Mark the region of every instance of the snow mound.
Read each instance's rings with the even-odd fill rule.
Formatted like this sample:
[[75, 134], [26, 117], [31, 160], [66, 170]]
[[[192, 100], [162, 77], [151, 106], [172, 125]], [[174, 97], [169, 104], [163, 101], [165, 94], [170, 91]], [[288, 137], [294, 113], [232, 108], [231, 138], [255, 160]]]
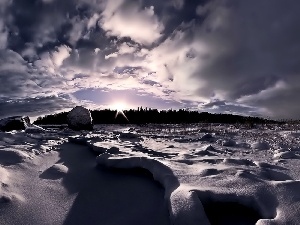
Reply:
[[9, 181], [9, 177], [8, 179], [9, 175], [9, 172], [4, 168], [0, 166], [0, 180], [3, 185], [1, 186], [5, 186], [9, 185], [7, 184]]
[[289, 150], [288, 148], [278, 148], [280, 149], [276, 149], [274, 152], [274, 153], [278, 153], [290, 151]]
[[198, 131], [201, 133], [211, 133], [213, 131], [209, 131], [211, 130], [204, 128], [202, 128]]
[[131, 132], [122, 132], [119, 134], [119, 138], [122, 139], [137, 139], [140, 137], [136, 134]]
[[287, 151], [283, 152], [279, 152], [274, 154], [274, 159], [299, 159], [300, 157], [293, 152], [291, 151]]
[[207, 146], [205, 146], [205, 150], [214, 151], [216, 150], [213, 146], [209, 145]]
[[270, 146], [268, 142], [262, 141], [258, 141], [260, 142], [256, 142], [251, 145], [252, 148], [258, 150], [266, 150], [270, 149]]
[[200, 141], [209, 141], [213, 138], [212, 134], [208, 133], [204, 135], [200, 138]]
[[[189, 225], [200, 224], [209, 225], [210, 223], [204, 208], [202, 204], [196, 191], [193, 191], [183, 185], [180, 184], [170, 168], [166, 166], [160, 162], [149, 158], [139, 157], [122, 158], [110, 157], [110, 155], [104, 154], [97, 157], [97, 161], [98, 165], [115, 168], [121, 168], [125, 169], [134, 168], [138, 167], [146, 169], [152, 173], [154, 179], [161, 183], [165, 189], [165, 197], [166, 201], [168, 201], [171, 223], [180, 225], [184, 224]], [[218, 170], [207, 170], [207, 175], [214, 174], [218, 174]], [[200, 197], [203, 198], [203, 193]], [[260, 219], [261, 217], [257, 218]]]
[[6, 169], [2, 167], [0, 167], [0, 207], [2, 203], [3, 204], [6, 204], [11, 202], [15, 199], [20, 200], [22, 200], [22, 197], [14, 192], [12, 189], [13, 189], [12, 184], [10, 177], [11, 177], [11, 173]]
[[31, 157], [25, 153], [25, 152], [13, 149], [0, 149], [0, 164], [3, 165], [12, 165], [24, 162], [27, 159]]
[[180, 138], [174, 138], [173, 141], [180, 143], [188, 143], [192, 141], [188, 138], [184, 138], [182, 137]]
[[228, 140], [226, 140], [222, 141], [222, 146], [228, 147], [232, 147], [236, 146], [236, 142], [234, 140], [230, 139]]
[[247, 149], [251, 148], [251, 145], [250, 144], [245, 142], [240, 142], [242, 143], [237, 143], [237, 147]]
[[113, 144], [110, 142], [88, 142], [88, 145], [91, 150], [97, 153], [103, 154], [104, 153], [116, 154], [120, 152], [118, 147], [112, 146]]
[[249, 166], [257, 166], [253, 161], [246, 159], [239, 159], [229, 158], [225, 158], [223, 161], [224, 164], [240, 165]]
[[[298, 190], [299, 186], [299, 182], [294, 184], [292, 188], [286, 187], [286, 182], [290, 181], [291, 177], [284, 173], [279, 171], [280, 167], [269, 164], [260, 164], [247, 159], [204, 159], [211, 160], [211, 168], [207, 165], [198, 173], [191, 176], [190, 172], [194, 173], [199, 169], [199, 165], [193, 163], [186, 165], [189, 169], [183, 173], [182, 168], [177, 172], [179, 160], [168, 163], [145, 157], [119, 157], [107, 154], [103, 154], [97, 157], [97, 163], [99, 165], [111, 168], [121, 168], [125, 169], [134, 168], [144, 168], [150, 172], [155, 180], [162, 184], [165, 190], [165, 199], [169, 207], [170, 219], [172, 224], [182, 225], [211, 224], [230, 224], [234, 225], [243, 224], [259, 224], [263, 225], [272, 224], [293, 224], [297, 219], [296, 215], [291, 216], [288, 211], [298, 204], [291, 199], [286, 197]], [[277, 215], [278, 208], [280, 208], [281, 214]], [[279, 187], [285, 191], [279, 191]]]
[[214, 168], [208, 168], [210, 169], [205, 169], [201, 170], [200, 174], [199, 174], [201, 177], [210, 176], [216, 175], [221, 173], [222, 171], [219, 170]]
[[269, 163], [264, 162], [260, 162], [256, 161], [254, 162], [258, 167], [263, 168], [275, 169], [282, 170], [286, 170], [286, 169], [280, 166], [273, 165]]
[[[127, 147], [130, 147], [132, 152], [141, 153], [146, 154], [144, 155], [149, 156], [157, 158], [173, 158], [173, 157], [178, 155], [178, 153], [174, 153], [170, 151], [162, 151], [154, 150], [148, 147], [149, 146], [144, 146], [139, 143], [135, 143], [134, 145]], [[168, 149], [167, 147], [166, 149]]]
[[215, 156], [215, 154], [211, 153], [209, 150], [205, 149], [200, 149], [199, 151], [197, 148], [194, 154], [200, 156]]
[[40, 175], [41, 178], [45, 179], [49, 179], [54, 180], [62, 178], [68, 173], [68, 167], [64, 166], [66, 165], [59, 164], [55, 164], [49, 168]]
[[72, 136], [68, 138], [68, 141], [75, 144], [83, 145], [87, 145], [87, 143], [88, 139], [85, 137], [76, 136]]
[[98, 165], [108, 167], [124, 169], [137, 168], [142, 168], [147, 170], [151, 173], [152, 173], [154, 179], [160, 183], [166, 190], [173, 189], [179, 185], [177, 178], [174, 175], [172, 171], [169, 167], [165, 165], [161, 162], [157, 160], [145, 157], [128, 157], [130, 158], [123, 157], [115, 158], [117, 157], [111, 158], [111, 154], [103, 154], [99, 156], [98, 156], [96, 160], [98, 164]]
[[262, 169], [260, 173], [259, 171], [259, 176], [263, 178], [264, 180], [277, 181], [283, 181], [292, 180], [292, 178], [288, 175], [282, 172], [274, 170], [275, 169], [263, 169], [263, 171]]

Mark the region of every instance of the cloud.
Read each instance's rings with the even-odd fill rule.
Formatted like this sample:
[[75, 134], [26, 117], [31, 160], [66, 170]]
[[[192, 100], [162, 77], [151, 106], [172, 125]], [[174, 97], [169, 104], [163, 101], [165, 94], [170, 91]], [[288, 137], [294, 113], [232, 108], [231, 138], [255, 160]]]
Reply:
[[[60, 93], [63, 89], [67, 90], [64, 84], [64, 78], [58, 76], [54, 74], [48, 69], [47, 65], [43, 66], [36, 61], [37, 65], [29, 63], [23, 59], [21, 55], [11, 50], [0, 50], [0, 98], [6, 98], [15, 99], [35, 97], [54, 95]], [[53, 64], [50, 66], [54, 67]]]
[[5, 49], [7, 47], [8, 37], [7, 21], [7, 9], [11, 3], [11, 1], [7, 0], [1, 0], [0, 3], [0, 50]]
[[[169, 87], [177, 91], [182, 99], [192, 98], [209, 103], [213, 99], [219, 99], [224, 101], [235, 102], [244, 96], [252, 96], [264, 92], [283, 80], [287, 82], [288, 90], [297, 90], [287, 77], [299, 77], [300, 68], [297, 62], [300, 56], [300, 51], [298, 39], [300, 34], [296, 29], [300, 24], [300, 18], [295, 9], [295, 5], [291, 2], [286, 4], [280, 1], [275, 1], [270, 8], [269, 1], [250, 3], [245, 1], [228, 3], [228, 1], [215, 1], [207, 6], [200, 5], [202, 12], [198, 14], [203, 17], [199, 22], [195, 19], [178, 27], [174, 33], [150, 53], [150, 67], [154, 68], [159, 77], [154, 77], [154, 81], [170, 83]], [[275, 109], [277, 104], [275, 100], [281, 91], [275, 90], [269, 94], [270, 104], [248, 100], [249, 107], [260, 108], [265, 112], [273, 112], [265, 115], [284, 116], [283, 112], [278, 114]], [[297, 103], [294, 98], [289, 98], [284, 105], [293, 109]], [[285, 115], [295, 118], [299, 118], [299, 114], [286, 110]]]
[[101, 0], [66, 0], [62, 2], [57, 0], [21, 1], [1, 0], [0, 5], [0, 99], [7, 98], [21, 104], [21, 100], [66, 95], [85, 89], [132, 90], [148, 94], [155, 102], [157, 97], [163, 102], [167, 101], [179, 103], [184, 107], [191, 107], [214, 112], [229, 112], [255, 115], [259, 114], [279, 118], [299, 118], [300, 112], [297, 96], [300, 91], [300, 63], [300, 34], [299, 30], [300, 18], [298, 11], [299, 3], [295, 1], [239, 1], [235, 0], [191, 1], [176, 0], [166, 1], [151, 0], [147, 1], [119, 0], [115, 1]]
[[6, 28], [4, 24], [4, 21], [0, 19], [0, 49], [5, 49], [7, 45], [8, 34]]
[[62, 62], [70, 56], [71, 48], [68, 47], [64, 45], [59, 47], [58, 47], [56, 51], [52, 53], [51, 57], [55, 66], [59, 67], [63, 64], [64, 63]]
[[27, 115], [33, 117], [39, 116], [41, 115], [52, 114], [56, 112], [73, 108], [75, 106], [74, 102], [70, 101], [70, 99], [65, 96], [63, 97], [51, 96], [46, 97], [34, 98], [19, 99], [9, 100], [0, 99], [0, 118], [9, 117], [7, 116]]
[[184, 0], [173, 0], [172, 2], [173, 6], [177, 9], [182, 9], [183, 6], [185, 2]]
[[28, 72], [29, 67], [22, 57], [16, 53], [10, 50], [1, 50], [0, 53], [0, 97], [16, 97], [24, 95], [27, 92], [32, 93], [36, 87], [36, 85], [34, 82], [30, 83], [30, 75]]
[[115, 1], [108, 1], [105, 9], [102, 13], [102, 19], [100, 23], [102, 28], [110, 35], [122, 37], [128, 37], [137, 42], [141, 44], [149, 45], [158, 40], [162, 35], [164, 28], [163, 24], [159, 20], [155, 14], [155, 10], [154, 6], [142, 8], [141, 5], [136, 2], [130, 3], [129, 1], [125, 2], [124, 0], [119, 0]]
[[259, 107], [253, 107], [249, 106], [246, 104], [237, 103], [229, 102], [218, 100], [212, 100], [211, 102], [204, 104], [200, 104], [199, 107], [201, 109], [208, 112], [215, 113], [221, 113], [234, 114], [247, 116], [260, 116], [264, 113], [263, 112]]

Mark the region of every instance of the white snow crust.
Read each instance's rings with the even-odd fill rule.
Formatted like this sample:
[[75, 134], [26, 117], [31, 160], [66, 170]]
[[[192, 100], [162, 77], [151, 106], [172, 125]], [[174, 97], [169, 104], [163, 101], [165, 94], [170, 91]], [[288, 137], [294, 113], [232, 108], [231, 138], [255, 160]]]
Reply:
[[300, 212], [300, 137], [297, 126], [274, 126], [268, 129], [259, 126], [250, 130], [245, 127], [236, 127], [220, 124], [194, 124], [189, 126], [173, 125], [149, 125], [145, 127], [101, 125], [93, 131], [78, 131], [55, 129], [55, 125], [49, 129], [32, 126], [26, 131], [0, 132], [0, 220], [5, 224], [160, 224], [191, 225], [241, 224], [272, 225], [299, 224]]

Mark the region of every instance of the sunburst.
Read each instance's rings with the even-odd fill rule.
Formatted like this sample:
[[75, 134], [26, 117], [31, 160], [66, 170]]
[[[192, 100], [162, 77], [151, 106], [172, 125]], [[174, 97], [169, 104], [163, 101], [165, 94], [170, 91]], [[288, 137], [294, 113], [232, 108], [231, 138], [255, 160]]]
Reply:
[[123, 111], [125, 108], [126, 110], [126, 104], [122, 102], [117, 102], [113, 104], [112, 105], [112, 109], [116, 110], [115, 119], [116, 119], [118, 115], [121, 115], [129, 122], [128, 118], [126, 116]]

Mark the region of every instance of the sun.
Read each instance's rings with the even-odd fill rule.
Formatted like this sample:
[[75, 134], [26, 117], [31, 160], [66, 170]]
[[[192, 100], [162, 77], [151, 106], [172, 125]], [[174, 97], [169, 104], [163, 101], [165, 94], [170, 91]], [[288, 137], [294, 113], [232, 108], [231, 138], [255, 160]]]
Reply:
[[112, 104], [111, 108], [114, 110], [118, 110], [116, 111], [121, 112], [126, 109], [127, 106], [126, 105], [124, 102], [117, 102], [113, 104]]
[[122, 116], [129, 122], [128, 118], [126, 116], [123, 111], [127, 108], [127, 105], [123, 102], [117, 102], [113, 104], [112, 103], [111, 108], [114, 110], [116, 110], [115, 119], [116, 119], [118, 115], [121, 115]]

